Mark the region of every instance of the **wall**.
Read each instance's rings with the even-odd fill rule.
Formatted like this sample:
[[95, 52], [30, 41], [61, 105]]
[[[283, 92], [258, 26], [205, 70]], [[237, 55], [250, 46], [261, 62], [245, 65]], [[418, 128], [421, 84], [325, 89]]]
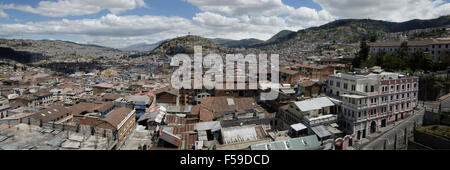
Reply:
[[161, 93], [157, 95], [156, 94], [156, 99], [157, 103], [167, 103], [176, 104], [177, 98], [177, 96], [164, 92], [162, 93]]
[[408, 140], [414, 139], [414, 132], [416, 128], [422, 126], [422, 122], [424, 114], [424, 110], [417, 111], [417, 112], [409, 117], [408, 116], [408, 120], [403, 120], [407, 122], [402, 122], [398, 125], [392, 129], [381, 135], [375, 139], [370, 143], [364, 146], [359, 146], [360, 149], [367, 150], [401, 150], [407, 148]]
[[[92, 130], [91, 126], [87, 125], [79, 125], [78, 127], [73, 125], [58, 124], [48, 123], [42, 123], [38, 120], [34, 119], [31, 117], [27, 117], [19, 119], [4, 120], [0, 120], [0, 124], [5, 123], [5, 124], [9, 124], [11, 127], [18, 124], [22, 123], [34, 125], [43, 127], [44, 128], [61, 130], [62, 131], [69, 131], [76, 132], [84, 134], [87, 136], [91, 135], [92, 131]], [[113, 133], [113, 130], [105, 128], [98, 127], [94, 127], [94, 131], [95, 131], [94, 135], [100, 135], [105, 137], [110, 141], [115, 141], [112, 143], [117, 143], [117, 140]], [[114, 148], [109, 148], [112, 149]]]
[[421, 144], [429, 147], [433, 149], [443, 149], [447, 150], [450, 149], [450, 140], [437, 136], [425, 133], [419, 132], [420, 131], [415, 131], [414, 134], [414, 141]]
[[133, 114], [122, 126], [118, 131], [119, 136], [118, 140], [118, 144], [116, 148], [117, 150], [123, 143], [123, 142], [128, 135], [135, 126], [135, 114], [137, 113], [133, 113]]

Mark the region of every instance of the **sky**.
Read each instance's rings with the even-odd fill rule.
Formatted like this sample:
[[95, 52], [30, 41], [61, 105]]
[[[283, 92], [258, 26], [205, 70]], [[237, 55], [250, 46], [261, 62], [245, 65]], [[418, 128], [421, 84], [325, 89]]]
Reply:
[[154, 43], [159, 41], [189, 34], [212, 38], [240, 39], [253, 38], [267, 40], [280, 31], [285, 30], [290, 30], [294, 31], [324, 24], [340, 19], [358, 19], [365, 18], [397, 22], [407, 21], [413, 19], [431, 19], [450, 14], [450, 0], [94, 0], [0, 0], [0, 38], [31, 39], [50, 39], [71, 41], [86, 44], [93, 44], [116, 48], [121, 48], [131, 45], [142, 43]]

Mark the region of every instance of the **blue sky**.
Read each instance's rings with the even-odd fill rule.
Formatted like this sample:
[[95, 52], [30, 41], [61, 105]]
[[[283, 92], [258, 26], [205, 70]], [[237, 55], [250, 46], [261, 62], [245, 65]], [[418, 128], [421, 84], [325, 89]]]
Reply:
[[[199, 8], [193, 5], [182, 0], [144, 0], [147, 4], [151, 4], [149, 8], [138, 8], [124, 12], [120, 15], [153, 15], [174, 16], [178, 16], [183, 17], [189, 19], [195, 16], [195, 14], [201, 12]], [[48, 17], [29, 13], [11, 9], [12, 10], [4, 10], [13, 18], [0, 18], [0, 23], [14, 23], [35, 22], [49, 20], [53, 20], [56, 18], [78, 19], [87, 18], [98, 18], [108, 13], [108, 10], [102, 10], [101, 12], [94, 14], [78, 16], [60, 17]], [[292, 6], [297, 8], [302, 6], [312, 8], [319, 10], [321, 9], [320, 5], [316, 4], [311, 0], [283, 0], [281, 1], [287, 5]], [[2, 0], [1, 4], [11, 4], [37, 6], [40, 1], [38, 0]], [[55, 2], [58, 0], [48, 0]], [[18, 18], [18, 21], [13, 20]]]
[[394, 3], [390, 0], [349, 0], [345, 1], [339, 0], [95, 0], [1, 0], [0, 8], [0, 38], [50, 39], [68, 40], [80, 43], [88, 43], [120, 48], [126, 46], [139, 43], [153, 43], [161, 40], [183, 35], [189, 32], [210, 38], [226, 38], [233, 39], [256, 38], [264, 40], [269, 38], [278, 32], [286, 29], [295, 31], [313, 26], [321, 25], [338, 19], [349, 18], [368, 18], [399, 22], [414, 19], [428, 19], [450, 14], [450, 7], [449, 0], [398, 0]]

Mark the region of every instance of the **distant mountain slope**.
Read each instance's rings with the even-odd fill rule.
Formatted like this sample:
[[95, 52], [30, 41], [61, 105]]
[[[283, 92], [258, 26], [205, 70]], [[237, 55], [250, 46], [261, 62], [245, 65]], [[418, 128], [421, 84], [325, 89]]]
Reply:
[[403, 32], [418, 29], [441, 27], [450, 25], [450, 16], [443, 16], [436, 19], [424, 20], [413, 20], [399, 23], [366, 19], [347, 19], [337, 20], [321, 26], [308, 28], [309, 29], [300, 30], [296, 33], [287, 31], [282, 31], [270, 39], [262, 43], [256, 44], [252, 47], [263, 47], [271, 45], [283, 46], [284, 43], [295, 41], [312, 41], [323, 40], [345, 42], [350, 43], [359, 41], [363, 37], [373, 34], [378, 35], [382, 35], [386, 33]]
[[173, 40], [166, 41], [161, 44], [153, 50], [152, 51], [151, 53], [156, 54], [170, 55], [174, 55], [180, 53], [193, 54], [194, 50], [194, 46], [202, 46], [203, 51], [221, 51], [223, 47], [220, 45], [209, 39], [198, 36], [188, 35], [190, 36], [185, 36], [172, 39]]
[[145, 43], [136, 44], [123, 48], [122, 48], [119, 50], [126, 51], [131, 51], [142, 52], [151, 51], [153, 50], [161, 44], [170, 40], [165, 40], [155, 43], [151, 44]]
[[0, 39], [0, 47], [9, 48], [12, 50], [19, 52], [27, 52], [44, 56], [51, 57], [78, 57], [82, 56], [99, 57], [110, 57], [121, 56], [122, 54], [121, 50], [101, 46], [97, 45], [81, 44], [76, 43], [67, 41], [53, 40], [33, 40], [11, 39]]
[[235, 48], [248, 47], [253, 45], [256, 44], [264, 42], [264, 41], [257, 39], [252, 38], [250, 39], [235, 40], [223, 39], [217, 38], [215, 39], [211, 39], [212, 41], [217, 43], [217, 44], [231, 48]]
[[450, 16], [443, 16], [435, 19], [425, 20], [421, 20], [417, 19], [399, 23], [376, 20], [364, 19], [348, 19], [338, 20], [321, 26], [315, 28], [321, 29], [327, 29], [344, 26], [355, 25], [360, 25], [366, 28], [380, 30], [387, 32], [402, 32], [417, 29], [421, 29], [439, 27], [450, 25]]
[[268, 40], [263, 42], [258, 43], [251, 45], [254, 47], [263, 46], [273, 44], [281, 43], [295, 37], [296, 36], [296, 32], [288, 30], [283, 30], [276, 34]]

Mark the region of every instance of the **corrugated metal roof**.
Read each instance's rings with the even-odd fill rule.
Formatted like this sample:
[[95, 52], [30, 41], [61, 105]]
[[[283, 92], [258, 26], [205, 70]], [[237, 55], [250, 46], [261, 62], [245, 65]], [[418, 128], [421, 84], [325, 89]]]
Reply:
[[322, 109], [320, 108], [334, 106], [333, 102], [329, 99], [326, 97], [321, 97], [319, 98], [315, 98], [307, 100], [295, 102], [295, 105], [302, 111], [308, 111]]
[[315, 134], [319, 136], [321, 138], [328, 137], [326, 136], [331, 136], [331, 133], [322, 125], [318, 125], [320, 126], [316, 126], [311, 128]]
[[230, 144], [244, 142], [249, 141], [253, 141], [265, 138], [267, 134], [260, 124], [257, 126], [248, 126], [238, 127], [224, 128], [222, 129], [222, 133], [224, 144]]
[[209, 122], [200, 122], [195, 125], [195, 129], [198, 131], [212, 130], [210, 131], [214, 132], [217, 131], [221, 129], [222, 129], [220, 122], [221, 121], [211, 121]]
[[304, 124], [300, 123], [295, 124], [291, 125], [291, 129], [292, 128], [297, 131], [299, 131], [307, 128]]
[[296, 138], [285, 140], [270, 142], [269, 143], [257, 144], [251, 145], [250, 148], [252, 150], [306, 150], [319, 147], [320, 143], [315, 135], [312, 135], [308, 136]]

